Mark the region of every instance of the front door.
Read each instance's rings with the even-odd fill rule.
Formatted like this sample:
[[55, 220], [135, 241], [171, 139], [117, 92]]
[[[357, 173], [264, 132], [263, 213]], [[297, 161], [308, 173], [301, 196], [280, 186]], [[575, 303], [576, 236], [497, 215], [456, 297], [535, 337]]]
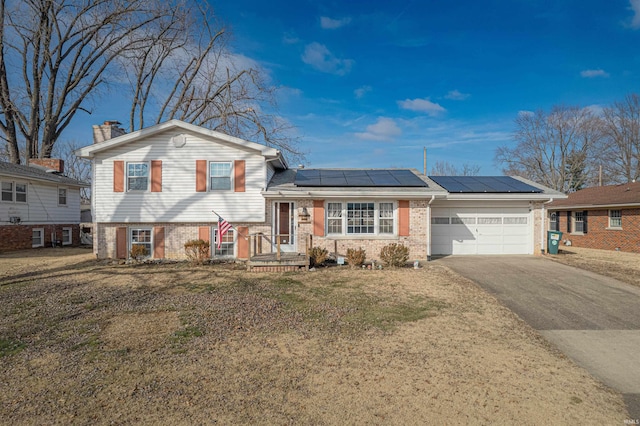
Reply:
[[277, 250], [278, 240], [281, 252], [296, 252], [295, 235], [295, 223], [294, 218], [295, 214], [295, 206], [293, 202], [274, 202], [274, 237], [273, 242], [275, 251]]

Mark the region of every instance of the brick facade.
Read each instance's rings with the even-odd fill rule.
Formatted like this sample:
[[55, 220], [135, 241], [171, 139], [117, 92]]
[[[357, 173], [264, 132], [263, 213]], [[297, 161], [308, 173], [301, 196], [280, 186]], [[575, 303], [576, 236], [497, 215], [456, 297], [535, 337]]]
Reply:
[[[559, 231], [563, 233], [562, 241], [571, 240], [571, 245], [579, 247], [608, 250], [616, 250], [640, 253], [640, 209], [636, 208], [615, 208], [622, 211], [622, 228], [609, 228], [609, 209], [599, 209], [587, 210], [587, 233], [578, 233], [568, 232], [567, 211], [557, 211], [559, 220]], [[578, 211], [586, 211], [582, 209]]]
[[25, 249], [31, 249], [33, 246], [32, 241], [33, 229], [44, 229], [44, 247], [52, 247], [52, 237], [55, 233], [55, 240], [61, 240], [63, 228], [71, 228], [72, 236], [72, 242], [69, 246], [76, 246], [80, 245], [80, 228], [79, 224], [43, 224], [41, 225], [36, 224], [32, 225], [6, 225], [0, 226], [0, 252]]

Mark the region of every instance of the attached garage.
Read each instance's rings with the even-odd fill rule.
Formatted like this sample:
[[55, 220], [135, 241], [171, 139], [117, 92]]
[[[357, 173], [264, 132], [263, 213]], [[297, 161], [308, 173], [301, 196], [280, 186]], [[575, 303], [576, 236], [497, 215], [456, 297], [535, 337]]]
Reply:
[[532, 214], [529, 203], [507, 203], [502, 205], [481, 207], [475, 201], [474, 205], [466, 204], [447, 205], [447, 207], [433, 207], [431, 217], [432, 255], [481, 255], [504, 254], [533, 254], [533, 227]]

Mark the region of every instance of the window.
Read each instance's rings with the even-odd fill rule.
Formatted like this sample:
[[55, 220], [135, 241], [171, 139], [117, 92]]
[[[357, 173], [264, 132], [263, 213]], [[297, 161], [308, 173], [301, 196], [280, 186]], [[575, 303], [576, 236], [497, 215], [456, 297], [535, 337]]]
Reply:
[[375, 219], [374, 210], [374, 203], [347, 203], [347, 234], [374, 234], [374, 223]]
[[58, 205], [65, 206], [67, 205], [67, 189], [65, 188], [58, 188]]
[[15, 187], [16, 202], [21, 202], [26, 203], [27, 201], [27, 184], [21, 183], [17, 183], [16, 182]]
[[133, 251], [135, 246], [140, 246], [144, 248], [143, 253], [143, 257], [151, 257], [152, 253], [152, 233], [151, 229], [130, 229], [131, 243], [130, 251]]
[[327, 208], [327, 215], [328, 227], [327, 234], [342, 234], [342, 203], [328, 203]]
[[557, 212], [552, 212], [550, 213], [549, 224], [549, 229], [552, 231], [559, 231], [558, 214]]
[[13, 182], [2, 182], [1, 185], [1, 197], [2, 201], [7, 201], [12, 202], [13, 200]]
[[393, 226], [393, 203], [384, 202], [386, 203], [379, 203], [379, 227], [378, 234], [393, 234], [394, 231]]
[[393, 202], [328, 202], [326, 210], [327, 230], [327, 235], [393, 235], [395, 231], [395, 207]]
[[495, 225], [502, 224], [502, 218], [500, 217], [478, 217], [478, 224], [481, 225]]
[[216, 227], [214, 230], [214, 236], [213, 251], [214, 257], [234, 257], [234, 244], [235, 238], [234, 231], [235, 230], [231, 229], [224, 234], [222, 238], [221, 244], [221, 248], [219, 250], [217, 245], [218, 237], [218, 230]]
[[147, 163], [127, 163], [127, 170], [126, 174], [127, 178], [127, 191], [146, 191], [148, 187], [149, 175], [149, 167]]
[[62, 231], [62, 244], [64, 245], [68, 245], [72, 244], [72, 228], [63, 228]]
[[528, 218], [526, 217], [505, 217], [503, 223], [506, 225], [520, 225], [527, 224], [528, 222]]
[[438, 225], [447, 225], [451, 222], [449, 222], [449, 217], [432, 217], [431, 220], [431, 224]]
[[452, 217], [451, 220], [451, 224], [462, 224], [467, 225], [472, 224], [476, 224], [476, 218], [474, 217]]
[[614, 228], [621, 228], [622, 226], [622, 214], [621, 210], [610, 210], [609, 213], [609, 227]]
[[231, 162], [210, 162], [210, 190], [214, 191], [218, 191], [231, 190]]
[[584, 230], [584, 212], [580, 211], [574, 213], [574, 227], [573, 232], [578, 233], [582, 233]]
[[43, 247], [44, 245], [44, 229], [42, 228], [35, 228], [33, 229], [32, 230], [32, 247]]

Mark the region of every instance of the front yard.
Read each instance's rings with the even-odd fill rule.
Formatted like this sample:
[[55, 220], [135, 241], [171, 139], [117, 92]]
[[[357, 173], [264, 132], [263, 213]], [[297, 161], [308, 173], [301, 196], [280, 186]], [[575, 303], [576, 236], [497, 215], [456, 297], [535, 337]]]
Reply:
[[335, 267], [306, 273], [249, 273], [220, 266], [193, 267], [183, 264], [113, 266], [96, 262], [91, 254], [81, 249], [48, 249], [0, 255], [0, 419], [9, 424], [104, 424], [121, 423], [204, 424], [404, 424], [498, 423], [553, 424], [621, 424], [628, 417], [621, 397], [599, 383], [550, 346], [531, 329], [479, 288], [434, 261], [417, 270], [353, 270]]

